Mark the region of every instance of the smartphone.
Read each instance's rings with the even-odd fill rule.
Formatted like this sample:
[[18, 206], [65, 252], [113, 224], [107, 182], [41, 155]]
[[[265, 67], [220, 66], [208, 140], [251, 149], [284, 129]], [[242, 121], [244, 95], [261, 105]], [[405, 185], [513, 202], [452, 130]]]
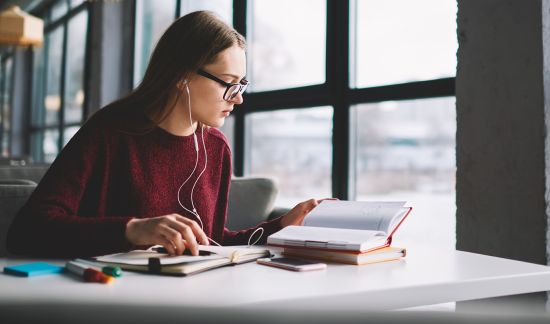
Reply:
[[263, 258], [257, 260], [257, 263], [270, 266], [277, 267], [289, 270], [298, 271], [302, 271], [319, 270], [324, 269], [328, 266], [323, 263], [316, 263], [308, 261], [305, 261], [288, 258]]

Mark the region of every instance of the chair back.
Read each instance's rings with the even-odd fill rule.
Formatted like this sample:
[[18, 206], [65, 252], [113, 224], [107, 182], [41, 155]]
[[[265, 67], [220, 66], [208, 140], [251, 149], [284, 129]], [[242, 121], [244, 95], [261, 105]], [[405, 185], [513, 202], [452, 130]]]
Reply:
[[276, 184], [272, 179], [257, 177], [252, 178], [242, 177], [233, 177], [231, 181], [231, 185], [229, 193], [226, 229], [233, 231], [239, 231], [255, 227], [261, 223], [267, 221], [273, 209], [274, 202], [278, 192]]
[[5, 180], [0, 182], [0, 257], [6, 257], [11, 255], [7, 252], [6, 244], [7, 232], [16, 214], [26, 202], [38, 184], [31, 181], [25, 180]]

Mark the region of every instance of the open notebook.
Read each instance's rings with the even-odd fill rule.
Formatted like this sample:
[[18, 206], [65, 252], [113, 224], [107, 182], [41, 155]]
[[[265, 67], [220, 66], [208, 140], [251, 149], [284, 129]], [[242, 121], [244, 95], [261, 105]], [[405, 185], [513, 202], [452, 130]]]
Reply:
[[241, 248], [226, 246], [221, 247], [217, 246], [201, 246], [198, 247], [202, 255], [196, 256], [187, 255], [177, 256], [171, 256], [165, 253], [158, 253], [152, 249], [146, 250], [138, 250], [122, 253], [100, 256], [93, 258], [96, 262], [112, 266], [119, 267], [124, 270], [167, 274], [185, 276], [228, 265], [239, 264], [252, 261], [264, 257], [270, 257], [270, 250]]
[[268, 245], [286, 247], [307, 248], [325, 250], [344, 250], [362, 253], [384, 247], [390, 246], [393, 234], [408, 215], [413, 208], [404, 207], [405, 202], [373, 202], [351, 201], [337, 201], [325, 200], [311, 211], [304, 219], [301, 226], [289, 226], [269, 236], [267, 241]]

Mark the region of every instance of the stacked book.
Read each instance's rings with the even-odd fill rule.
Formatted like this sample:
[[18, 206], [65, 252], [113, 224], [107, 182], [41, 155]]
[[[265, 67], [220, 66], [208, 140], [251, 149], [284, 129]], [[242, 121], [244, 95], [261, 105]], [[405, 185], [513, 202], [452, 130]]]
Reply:
[[311, 211], [304, 219], [301, 226], [289, 226], [268, 237], [267, 245], [280, 247], [284, 248], [283, 254], [291, 256], [305, 257], [360, 265], [365, 264], [399, 259], [405, 256], [407, 251], [403, 248], [390, 247], [393, 234], [409, 214], [412, 208], [404, 206], [406, 202], [373, 202], [325, 200]]

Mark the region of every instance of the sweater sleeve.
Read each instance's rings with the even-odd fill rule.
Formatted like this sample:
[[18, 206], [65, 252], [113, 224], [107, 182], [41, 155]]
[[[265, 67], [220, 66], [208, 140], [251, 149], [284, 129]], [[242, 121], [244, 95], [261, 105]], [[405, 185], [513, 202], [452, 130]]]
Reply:
[[56, 158], [27, 202], [18, 213], [8, 231], [7, 240], [8, 251], [13, 254], [54, 257], [84, 257], [126, 251], [132, 246], [125, 241], [125, 227], [132, 217], [101, 217], [97, 205], [98, 198], [106, 188], [110, 144], [108, 136], [97, 121], [91, 120], [78, 131]]
[[[281, 229], [281, 220], [284, 215], [273, 220], [262, 223], [256, 227], [250, 229], [237, 232], [224, 229], [223, 244], [221, 245], [248, 245], [250, 239], [250, 244], [252, 244], [257, 240], [256, 244], [261, 245], [266, 244], [268, 236], [277, 232]], [[251, 235], [259, 228], [264, 228], [263, 235], [261, 230], [255, 233], [251, 239]]]

